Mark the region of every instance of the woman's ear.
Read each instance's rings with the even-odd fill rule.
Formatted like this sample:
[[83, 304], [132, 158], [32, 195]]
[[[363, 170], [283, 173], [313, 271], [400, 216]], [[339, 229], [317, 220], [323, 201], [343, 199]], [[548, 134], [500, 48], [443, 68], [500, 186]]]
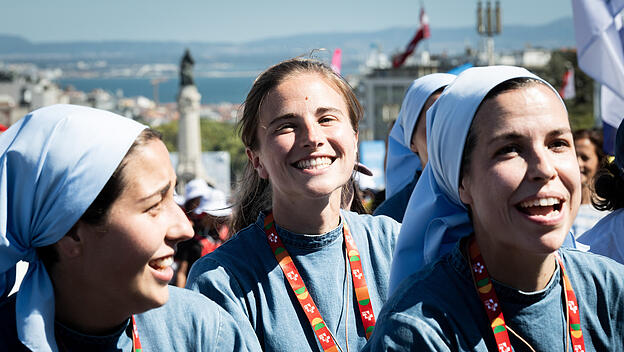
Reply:
[[250, 162], [258, 174], [260, 178], [264, 179], [268, 179], [268, 174], [262, 163], [258, 154], [258, 153], [247, 147], [246, 149], [246, 153]]
[[470, 191], [470, 178], [466, 175], [464, 175], [460, 181], [459, 192], [460, 199], [464, 204], [468, 205], [472, 205], [472, 197]]
[[[85, 224], [80, 221], [78, 221], [70, 230], [67, 234], [56, 243], [57, 252], [61, 258], [68, 258], [72, 259], [77, 257], [82, 254], [82, 248], [83, 242], [81, 239]], [[81, 232], [81, 235], [78, 233]]]

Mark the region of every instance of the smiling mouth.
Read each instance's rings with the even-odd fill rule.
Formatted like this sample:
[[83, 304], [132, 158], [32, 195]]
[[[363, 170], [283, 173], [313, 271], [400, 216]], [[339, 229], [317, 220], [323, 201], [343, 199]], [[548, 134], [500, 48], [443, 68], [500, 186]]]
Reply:
[[519, 204], [516, 207], [519, 211], [530, 216], [544, 216], [553, 217], [558, 216], [562, 208], [562, 202], [559, 198], [549, 197], [547, 198], [542, 198], [526, 201]]
[[293, 164], [293, 166], [299, 169], [306, 170], [310, 170], [321, 169], [329, 167], [333, 163], [333, 159], [329, 157], [318, 157], [314, 158], [301, 160]]
[[162, 258], [151, 260], [148, 264], [150, 267], [158, 271], [163, 271], [169, 268], [173, 264], [174, 260], [173, 261], [173, 256], [167, 256]]

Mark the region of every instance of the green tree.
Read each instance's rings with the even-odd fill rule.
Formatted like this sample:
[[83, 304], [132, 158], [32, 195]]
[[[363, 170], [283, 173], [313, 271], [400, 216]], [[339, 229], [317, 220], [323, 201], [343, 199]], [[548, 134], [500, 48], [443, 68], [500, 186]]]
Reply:
[[[200, 127], [202, 151], [225, 151], [229, 152], [231, 161], [231, 173], [233, 182], [241, 175], [247, 160], [243, 143], [237, 135], [235, 125], [227, 122], [220, 122], [202, 119], [200, 121]], [[163, 140], [169, 151], [177, 151], [178, 121], [172, 121], [172, 122], [155, 127], [163, 136]]]
[[594, 126], [593, 105], [593, 97], [594, 81], [588, 76], [578, 67], [576, 50], [562, 50], [553, 51], [550, 61], [544, 68], [532, 70], [538, 75], [549, 82], [558, 90], [562, 85], [563, 75], [570, 65], [574, 66], [575, 78], [575, 86], [576, 94], [575, 98], [566, 100], [565, 103], [568, 110], [571, 127], [575, 130], [587, 128], [591, 128]]

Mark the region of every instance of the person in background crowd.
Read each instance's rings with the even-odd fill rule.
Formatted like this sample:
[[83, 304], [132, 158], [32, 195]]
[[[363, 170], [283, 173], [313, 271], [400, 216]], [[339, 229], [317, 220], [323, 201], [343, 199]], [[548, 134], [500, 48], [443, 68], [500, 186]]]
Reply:
[[[139, 350], [158, 351], [243, 351], [249, 348], [231, 316], [213, 302], [194, 292], [167, 286], [173, 274], [170, 267], [176, 243], [192, 235], [192, 229], [184, 214], [173, 200], [173, 189], [176, 181], [167, 150], [156, 132], [130, 119], [105, 111], [70, 105], [57, 105], [36, 110], [20, 120], [0, 136], [0, 299], [0, 347], [10, 351], [88, 351]], [[28, 271], [17, 293], [6, 297], [13, 284], [15, 265], [18, 260], [28, 260]], [[249, 349], [259, 350], [257, 343]]]
[[451, 251], [405, 280], [385, 305], [366, 351], [472, 351], [564, 351], [572, 347], [572, 351], [622, 351], [624, 338], [624, 302], [621, 298], [624, 287], [624, 267], [607, 258], [562, 247], [580, 204], [581, 186], [573, 139], [565, 106], [556, 91], [547, 83], [523, 68], [504, 66], [470, 68], [463, 72], [445, 90], [430, 110], [429, 162], [414, 192], [421, 197], [421, 207], [408, 207], [405, 218], [414, 217], [418, 222], [410, 229], [405, 222], [403, 230], [426, 231], [426, 241], [436, 241], [430, 236], [456, 231], [459, 226], [469, 228]]
[[606, 256], [615, 260], [620, 263], [624, 264], [624, 124], [620, 124], [616, 136], [615, 158], [613, 162], [607, 163], [603, 168], [599, 170], [595, 178], [595, 183], [594, 187], [596, 195], [592, 201], [595, 207], [600, 210], [613, 212], [603, 218], [592, 228], [587, 231], [579, 241], [590, 246], [590, 251], [596, 253]]
[[290, 59], [269, 68], [256, 79], [246, 99], [239, 127], [249, 160], [244, 177], [236, 194], [233, 228], [237, 233], [226, 243], [193, 264], [186, 287], [200, 292], [215, 300], [234, 316], [240, 326], [246, 326], [253, 330], [265, 350], [280, 351], [359, 350], [364, 346], [374, 327], [375, 317], [386, 300], [390, 260], [400, 225], [389, 217], [358, 214], [341, 209], [347, 196], [344, 190], [352, 176], [357, 158], [358, 126], [363, 112], [348, 83], [323, 63], [306, 59]]
[[581, 175], [582, 193], [581, 204], [577, 215], [571, 229], [572, 233], [577, 239], [586, 231], [595, 225], [602, 218], [610, 212], [598, 210], [592, 206], [592, 199], [595, 195], [592, 185], [596, 172], [601, 166], [605, 164], [607, 156], [602, 147], [603, 143], [602, 132], [595, 130], [588, 130], [584, 129], [574, 132], [575, 148], [580, 169]]
[[389, 135], [386, 171], [386, 200], [375, 210], [374, 215], [387, 215], [402, 223], [404, 213], [413, 190], [427, 161], [426, 113], [429, 108], [437, 99], [441, 93], [443, 88], [455, 79], [455, 75], [443, 73], [434, 73], [415, 80], [409, 88], [406, 94], [398, 117]]
[[174, 257], [177, 267], [174, 284], [179, 287], [184, 287], [188, 273], [193, 263], [201, 257], [213, 251], [230, 238], [228, 224], [231, 219], [231, 207], [227, 204], [225, 194], [221, 191], [210, 186], [202, 179], [194, 179], [185, 185], [185, 193], [188, 198], [185, 202], [185, 209], [189, 218], [192, 222], [194, 231], [194, 237], [179, 244], [178, 249]]

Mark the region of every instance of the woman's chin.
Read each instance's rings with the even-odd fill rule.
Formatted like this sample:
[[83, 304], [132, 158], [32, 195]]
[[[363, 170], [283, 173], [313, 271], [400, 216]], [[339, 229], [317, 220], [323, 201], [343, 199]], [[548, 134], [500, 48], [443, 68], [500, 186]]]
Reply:
[[137, 298], [137, 303], [135, 309], [133, 309], [135, 315], [146, 311], [160, 307], [167, 303], [169, 299], [169, 289], [168, 284], [167, 286], [148, 289], [147, 292], [139, 292], [136, 294], [141, 296]]
[[569, 230], [558, 229], [545, 234], [541, 236], [539, 245], [540, 243], [541, 250], [545, 253], [552, 253], [558, 250], [563, 244], [567, 235], [568, 237]]

